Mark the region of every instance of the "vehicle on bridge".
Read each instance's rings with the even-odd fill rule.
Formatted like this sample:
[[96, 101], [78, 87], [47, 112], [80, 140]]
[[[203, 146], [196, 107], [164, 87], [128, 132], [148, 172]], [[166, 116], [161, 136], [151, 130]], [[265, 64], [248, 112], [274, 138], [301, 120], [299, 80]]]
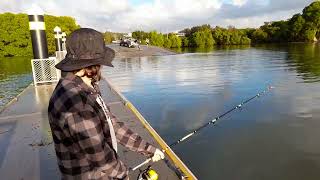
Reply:
[[138, 42], [136, 42], [138, 41], [132, 38], [128, 38], [130, 39], [124, 39], [120, 41], [120, 46], [128, 47], [130, 48], [133, 47], [131, 48], [138, 47], [139, 46]]

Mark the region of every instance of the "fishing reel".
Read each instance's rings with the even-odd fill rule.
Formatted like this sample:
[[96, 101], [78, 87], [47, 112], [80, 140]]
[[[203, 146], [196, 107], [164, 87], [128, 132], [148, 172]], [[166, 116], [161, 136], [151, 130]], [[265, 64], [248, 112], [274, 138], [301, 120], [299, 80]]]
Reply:
[[159, 175], [158, 174], [155, 170], [151, 168], [151, 165], [150, 165], [144, 170], [140, 170], [140, 172], [138, 176], [137, 180], [158, 180]]

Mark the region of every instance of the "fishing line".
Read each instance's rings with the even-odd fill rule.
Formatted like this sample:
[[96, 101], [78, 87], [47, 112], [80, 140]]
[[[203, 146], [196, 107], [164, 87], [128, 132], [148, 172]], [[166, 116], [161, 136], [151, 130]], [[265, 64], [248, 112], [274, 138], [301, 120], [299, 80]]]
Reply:
[[[192, 136], [211, 124], [213, 125], [214, 124], [220, 119], [237, 109], [243, 108], [241, 107], [254, 99], [259, 97], [265, 94], [275, 87], [269, 86], [266, 89], [251, 97], [246, 100], [235, 106], [229, 110], [216, 117], [207, 123], [203, 125], [189, 133], [178, 140], [174, 142], [164, 149], [162, 151], [164, 152], [168, 150], [170, 148], [188, 139]], [[147, 160], [133, 168], [130, 170], [134, 171], [151, 161], [151, 158], [148, 158]]]

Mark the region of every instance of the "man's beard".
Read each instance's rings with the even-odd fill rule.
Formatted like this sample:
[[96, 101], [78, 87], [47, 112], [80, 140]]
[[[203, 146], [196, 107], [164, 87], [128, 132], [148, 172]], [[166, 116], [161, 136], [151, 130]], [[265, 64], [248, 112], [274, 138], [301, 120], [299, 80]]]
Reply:
[[92, 83], [96, 83], [100, 81], [101, 79], [101, 68], [98, 69], [100, 70], [98, 70], [96, 75], [92, 77]]

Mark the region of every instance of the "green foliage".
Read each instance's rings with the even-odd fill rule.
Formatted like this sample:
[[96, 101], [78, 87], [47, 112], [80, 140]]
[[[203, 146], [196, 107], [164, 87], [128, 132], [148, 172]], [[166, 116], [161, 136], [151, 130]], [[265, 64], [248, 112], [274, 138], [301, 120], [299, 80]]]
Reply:
[[28, 21], [28, 16], [25, 14], [17, 14], [17, 15], [10, 13], [3, 13], [5, 14], [0, 14], [0, 23], [1, 21], [0, 28], [0, 57], [7, 56], [5, 57], [16, 56], [31, 56], [32, 54], [32, 46], [30, 38], [30, 33], [28, 29], [29, 28]]
[[216, 44], [223, 45], [235, 45], [250, 44], [251, 42], [251, 40], [247, 37], [246, 30], [231, 28], [227, 29], [219, 27], [214, 27], [216, 28], [212, 29], [212, 34]]
[[217, 26], [217, 27], [212, 30], [213, 39], [214, 38], [216, 43], [220, 45], [224, 44], [225, 43], [224, 38], [224, 32], [227, 30], [223, 28]]
[[160, 33], [155, 32], [157, 31], [153, 31], [149, 33], [149, 38], [150, 36], [149, 41], [150, 39], [150, 44], [156, 46], [163, 47], [164, 43], [164, 38], [162, 34]]
[[303, 9], [303, 16], [305, 20], [311, 22], [314, 28], [319, 29], [320, 27], [320, 1], [316, 1], [312, 3], [308, 6]]
[[106, 31], [107, 32], [103, 33], [104, 37], [104, 40], [106, 44], [109, 44], [113, 42], [111, 41], [117, 40], [123, 38], [124, 33], [123, 35], [123, 33], [118, 33]]
[[282, 33], [276, 33], [272, 35], [273, 39], [271, 39], [272, 42], [276, 42], [277, 40], [296, 41], [305, 41], [312, 42], [316, 40], [317, 34], [319, 39], [320, 31], [320, 2], [318, 1], [312, 3], [308, 6], [303, 9], [303, 14], [297, 14], [293, 15], [293, 17], [287, 21], [283, 21], [282, 27], [278, 25], [278, 26], [281, 32]]
[[194, 34], [196, 32], [200, 31], [211, 30], [211, 26], [209, 24], [205, 24], [200, 26], [195, 26], [190, 29], [191, 28], [187, 28], [179, 32], [184, 33], [185, 33], [185, 36], [188, 37], [192, 36], [192, 34]]
[[315, 40], [316, 35], [317, 31], [314, 27], [313, 24], [309, 23], [306, 23], [304, 32], [303, 33], [303, 37], [305, 41], [312, 42]]
[[235, 33], [229, 33], [231, 34], [230, 37], [230, 44], [234, 45], [241, 44], [241, 40], [242, 36], [237, 32], [233, 32]]
[[135, 31], [132, 33], [132, 37], [138, 40], [145, 41], [145, 39], [149, 39], [150, 38], [149, 33], [142, 31]]
[[182, 41], [182, 47], [189, 47], [189, 41], [187, 37], [183, 37], [181, 41]]
[[257, 30], [252, 33], [253, 34], [248, 36], [251, 37], [252, 41], [256, 43], [277, 42], [283, 42], [308, 41], [312, 42], [320, 38], [320, 1], [315, 1], [308, 6], [303, 9], [303, 14], [296, 14], [291, 17], [288, 21], [277, 21], [269, 23], [266, 23]]
[[213, 39], [211, 31], [207, 29], [203, 30], [201, 30], [194, 33], [192, 37], [193, 38], [194, 46], [197, 47], [212, 47], [215, 43], [214, 39]]
[[110, 32], [106, 32], [102, 35], [104, 35], [104, 40], [106, 44], [110, 44], [115, 38], [114, 38], [112, 33]]
[[251, 43], [251, 39], [245, 36], [242, 36], [240, 42], [241, 45], [250, 45]]
[[192, 37], [193, 42], [192, 40], [193, 43], [194, 41], [194, 46], [197, 47], [205, 47], [205, 40], [204, 33], [202, 31], [198, 31], [194, 33]]
[[170, 38], [166, 38], [166, 35], [164, 38], [164, 47], [167, 48], [171, 48], [172, 44], [172, 42]]
[[[303, 17], [306, 21], [305, 27], [303, 33], [304, 31], [304, 35], [305, 41], [312, 41], [317, 40], [314, 38], [316, 38], [320, 39], [320, 1], [315, 1], [308, 6], [303, 9], [303, 13], [302, 15]], [[313, 36], [315, 37], [312, 37]]]
[[262, 30], [260, 29], [258, 29], [254, 31], [252, 35], [252, 38], [253, 42], [259, 43], [263, 43], [267, 42], [268, 34]]
[[174, 34], [171, 33], [167, 35], [167, 34], [164, 35], [155, 31], [149, 32], [139, 31], [135, 31], [132, 33], [132, 37], [141, 41], [141, 44], [146, 44], [145, 40], [148, 39], [149, 39], [151, 45], [168, 48], [180, 48], [182, 45], [182, 39]]
[[289, 20], [288, 24], [290, 28], [289, 35], [289, 41], [303, 41], [302, 33], [303, 33], [302, 31], [304, 27], [305, 23], [305, 19], [303, 18], [301, 14], [296, 14]]
[[[287, 35], [289, 30], [288, 29], [288, 22], [286, 21], [274, 21], [276, 22], [266, 23], [262, 27], [261, 25], [260, 30], [267, 34], [267, 40], [264, 34], [263, 36], [259, 31], [259, 33], [254, 35], [258, 35], [254, 38], [255, 42], [284, 42], [288, 41], [288, 37]], [[262, 38], [263, 39], [257, 39], [259, 36], [260, 35], [262, 35], [262, 36], [259, 37]]]
[[55, 41], [53, 29], [57, 26], [59, 26], [63, 32], [64, 32], [68, 35], [67, 36], [72, 32], [80, 27], [81, 26], [77, 25], [75, 19], [67, 16], [59, 16], [45, 15], [44, 18], [46, 26], [46, 33], [48, 45], [48, 48], [49, 54], [54, 54], [56, 49], [55, 48]]
[[182, 46], [182, 42], [181, 38], [180, 38], [177, 36], [173, 34], [169, 34], [169, 40], [171, 41], [171, 45], [170, 48], [180, 48]]
[[[31, 37], [29, 29], [29, 23], [27, 14], [19, 14], [5, 13], [0, 15], [0, 57], [7, 56], [5, 57], [16, 56], [32, 56], [32, 48]], [[64, 16], [58, 17], [47, 15], [45, 15], [46, 31], [48, 46], [49, 53], [52, 54], [55, 52], [55, 43], [54, 34], [53, 30], [55, 26], [59, 26], [66, 34], [70, 34], [71, 32], [79, 27], [75, 22], [74, 18]]]

